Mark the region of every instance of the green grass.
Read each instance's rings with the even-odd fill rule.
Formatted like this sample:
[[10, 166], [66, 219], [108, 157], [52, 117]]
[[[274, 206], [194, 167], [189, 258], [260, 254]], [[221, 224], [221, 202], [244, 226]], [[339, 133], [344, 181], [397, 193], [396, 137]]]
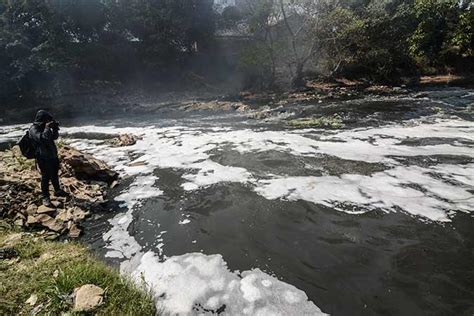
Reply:
[[64, 139], [60, 138], [56, 143], [57, 147], [58, 150], [62, 149], [65, 145], [66, 147], [66, 143]]
[[329, 128], [338, 129], [344, 127], [343, 120], [337, 115], [332, 116], [325, 116], [317, 118], [304, 118], [292, 120], [288, 122], [288, 125], [295, 128]]
[[[150, 293], [145, 292], [130, 281], [120, 276], [119, 272], [96, 259], [87, 248], [80, 244], [71, 242], [67, 243], [46, 241], [33, 235], [28, 235], [15, 243], [14, 247], [19, 254], [18, 258], [7, 260], [0, 260], [0, 315], [23, 315], [28, 314], [36, 307], [41, 306], [41, 314], [60, 314], [64, 312], [72, 313], [73, 302], [70, 295], [75, 288], [87, 284], [95, 284], [105, 290], [104, 303], [93, 313], [101, 315], [154, 315], [156, 311]], [[0, 246], [4, 247], [4, 241], [12, 235], [11, 231], [0, 230]], [[24, 303], [33, 293], [39, 297], [37, 303], [33, 306]]]

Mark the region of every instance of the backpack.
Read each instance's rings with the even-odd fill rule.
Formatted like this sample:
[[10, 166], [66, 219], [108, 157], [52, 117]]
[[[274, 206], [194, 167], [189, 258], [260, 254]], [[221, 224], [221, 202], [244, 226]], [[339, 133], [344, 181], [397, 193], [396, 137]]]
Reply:
[[35, 159], [36, 157], [36, 152], [37, 150], [35, 142], [32, 140], [29, 134], [29, 131], [26, 131], [26, 132], [17, 143], [23, 156], [28, 159]]

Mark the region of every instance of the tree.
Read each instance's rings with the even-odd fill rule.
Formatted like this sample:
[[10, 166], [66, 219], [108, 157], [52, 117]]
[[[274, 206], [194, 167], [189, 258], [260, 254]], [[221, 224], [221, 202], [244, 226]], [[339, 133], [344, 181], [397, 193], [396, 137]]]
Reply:
[[451, 0], [442, 1], [440, 0], [416, 0], [414, 8], [416, 16], [419, 22], [418, 26], [413, 34], [410, 38], [410, 50], [411, 54], [421, 66], [425, 66], [439, 68], [447, 65], [454, 66], [464, 57], [472, 57], [473, 29], [472, 25], [473, 19], [473, 9], [471, 4], [465, 1]]
[[65, 93], [65, 89], [74, 88], [72, 83], [93, 80], [125, 80], [137, 73], [142, 72], [171, 74], [181, 67], [199, 51], [205, 49], [212, 40], [215, 26], [212, 0], [145, 0], [141, 1], [109, 0], [23, 0], [19, 1], [7, 0], [0, 0], [0, 87], [0, 99], [5, 100], [45, 100]]
[[36, 0], [13, 1], [3, 0], [1, 6], [0, 55], [2, 55], [1, 84], [4, 88], [2, 95], [5, 102], [11, 99], [26, 100], [31, 98], [36, 99], [43, 97], [47, 92], [45, 88], [48, 84], [54, 81], [54, 75], [62, 70], [62, 65], [68, 61], [64, 48], [68, 38], [62, 31], [62, 24], [60, 19], [44, 1]]

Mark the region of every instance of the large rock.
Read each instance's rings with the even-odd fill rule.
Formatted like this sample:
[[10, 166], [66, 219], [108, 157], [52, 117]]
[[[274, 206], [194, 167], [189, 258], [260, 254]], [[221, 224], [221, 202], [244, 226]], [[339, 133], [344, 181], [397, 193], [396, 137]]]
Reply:
[[39, 208], [38, 206], [37, 212], [38, 214], [51, 213], [56, 211], [56, 209], [54, 208], [52, 208], [42, 205]]
[[39, 223], [39, 221], [35, 216], [29, 215], [28, 214], [27, 221], [27, 225], [31, 225]]
[[93, 310], [102, 304], [104, 291], [103, 289], [95, 285], [91, 284], [86, 284], [74, 290], [74, 311], [79, 312], [88, 312]]
[[64, 209], [59, 211], [58, 216], [57, 214], [56, 219], [65, 222], [71, 221], [71, 220], [75, 222], [79, 222], [85, 219], [89, 214], [89, 213], [84, 211], [78, 207], [72, 207], [74, 208], [70, 208]]
[[122, 147], [135, 145], [138, 139], [142, 139], [141, 138], [131, 134], [122, 134], [118, 136], [118, 137], [111, 140], [112, 145], [116, 146], [117, 147]]
[[36, 214], [36, 213], [38, 209], [37, 205], [31, 204], [26, 208], [28, 209], [26, 211], [28, 215], [32, 215]]
[[61, 160], [66, 171], [77, 178], [77, 179], [91, 181], [101, 181], [110, 184], [118, 178], [118, 174], [112, 170], [103, 162], [94, 158], [90, 155], [82, 153], [68, 146], [63, 146], [59, 152]]
[[78, 238], [80, 236], [81, 232], [81, 231], [74, 222], [73, 223], [72, 221], [68, 223], [68, 229], [69, 231], [68, 236], [71, 238]]
[[65, 229], [65, 224], [55, 219], [51, 218], [52, 219], [48, 219], [41, 222], [42, 225], [46, 227], [55, 232], [60, 232]]

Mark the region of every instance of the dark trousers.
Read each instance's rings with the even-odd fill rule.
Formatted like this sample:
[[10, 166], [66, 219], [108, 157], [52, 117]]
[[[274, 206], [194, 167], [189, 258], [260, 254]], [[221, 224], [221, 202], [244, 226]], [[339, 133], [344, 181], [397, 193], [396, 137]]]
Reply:
[[43, 197], [50, 197], [49, 190], [49, 182], [51, 182], [55, 191], [60, 191], [60, 186], [58, 174], [59, 170], [59, 159], [46, 159], [40, 158], [36, 160], [41, 173], [41, 189]]

